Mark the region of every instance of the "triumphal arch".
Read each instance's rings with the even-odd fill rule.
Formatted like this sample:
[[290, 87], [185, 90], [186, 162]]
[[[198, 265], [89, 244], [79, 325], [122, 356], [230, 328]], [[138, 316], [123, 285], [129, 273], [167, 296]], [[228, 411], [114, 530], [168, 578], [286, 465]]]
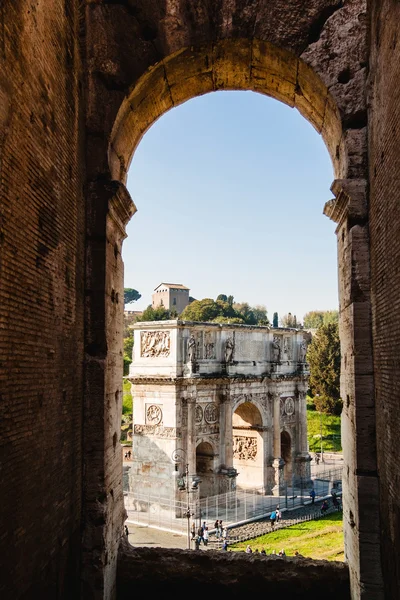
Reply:
[[139, 322], [134, 327], [134, 349], [129, 378], [131, 382], [134, 408], [132, 450], [133, 459], [130, 474], [130, 489], [143, 489], [155, 495], [161, 486], [167, 496], [180, 495], [171, 474], [175, 453], [183, 450], [184, 459], [181, 463], [181, 476], [187, 467], [191, 482], [201, 479], [200, 498], [232, 491], [237, 487], [258, 489], [258, 493], [280, 495], [285, 482], [296, 484], [301, 478], [306, 481], [310, 474], [307, 438], [306, 397], [308, 386], [308, 366], [305, 361], [308, 336], [301, 330], [212, 323], [196, 323], [180, 321]]
[[[237, 597], [264, 592], [300, 598], [311, 597], [391, 600], [400, 596], [400, 510], [398, 445], [400, 436], [400, 243], [400, 2], [394, 0], [5, 0], [0, 3], [0, 374], [1, 480], [2, 498], [0, 540], [1, 561], [0, 596], [5, 599], [30, 598], [120, 600], [151, 591], [165, 591], [177, 595], [198, 580], [200, 592]], [[265, 560], [252, 565], [258, 577], [248, 577], [248, 556], [209, 556], [206, 582], [203, 568], [190, 553], [152, 552], [164, 569], [155, 572], [147, 550], [131, 549], [123, 537], [124, 510], [120, 437], [123, 360], [123, 263], [121, 254], [126, 224], [136, 209], [125, 185], [132, 155], [149, 127], [167, 111], [196, 96], [219, 90], [245, 90], [267, 95], [299, 111], [323, 137], [333, 165], [334, 181], [320, 207], [337, 225], [341, 366], [345, 565], [286, 561], [284, 579]], [[313, 281], [311, 264], [305, 268], [305, 285], [324, 285]]]

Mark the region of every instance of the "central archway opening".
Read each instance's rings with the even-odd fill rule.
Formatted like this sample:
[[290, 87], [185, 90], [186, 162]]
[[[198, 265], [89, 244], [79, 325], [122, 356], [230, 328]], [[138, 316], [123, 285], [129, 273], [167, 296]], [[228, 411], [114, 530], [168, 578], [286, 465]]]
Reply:
[[[336, 287], [336, 253], [332, 224], [321, 215], [332, 178], [332, 167], [321, 139], [304, 119], [298, 122], [313, 132], [314, 139], [299, 146], [296, 134], [284, 149], [283, 137], [289, 131], [294, 132], [290, 109], [263, 96], [249, 92], [225, 92], [196, 98], [165, 114], [146, 134], [135, 154], [128, 182], [128, 188], [138, 208], [138, 213], [128, 227], [128, 237], [124, 244], [125, 285], [143, 292], [137, 278], [141, 265], [152, 280], [143, 299], [147, 306], [136, 309], [154, 308], [153, 292], [166, 293], [171, 304], [167, 306], [164, 295], [160, 304], [170, 320], [180, 316], [175, 310], [183, 288], [189, 288], [189, 301], [202, 299], [201, 295], [190, 296], [193, 288], [187, 277], [206, 277], [208, 288], [216, 291], [203, 293], [203, 298], [234, 297], [241, 301], [244, 318], [259, 305], [235, 294], [234, 285], [240, 280], [242, 290], [249, 290], [255, 280], [257, 286], [268, 285], [268, 292], [263, 292], [271, 323], [275, 312], [289, 319], [277, 325], [300, 331], [303, 309], [293, 308], [293, 303], [310, 292], [307, 277], [309, 269], [315, 279], [324, 239], [329, 239], [333, 286]], [[235, 484], [244, 476], [229, 457], [234, 453], [235, 437], [226, 429], [240, 427], [234, 419], [243, 419], [241, 411], [229, 422], [222, 386], [211, 391], [176, 391], [174, 410], [166, 409], [165, 395], [153, 387], [140, 409], [142, 423], [133, 423], [133, 458], [136, 424], [141, 434], [177, 427], [176, 441], [184, 447], [185, 456], [179, 469], [181, 481], [195, 481], [199, 464], [193, 451], [198, 435], [219, 435], [213, 455], [214, 470], [225, 477], [237, 477]], [[276, 85], [272, 95], [292, 106], [296, 104], [334, 151], [333, 160], [336, 174], [346, 167], [338, 128], [334, 135], [335, 110], [322, 86], [312, 94], [312, 73], [296, 69], [300, 79], [292, 96]], [[275, 487], [279, 492], [281, 488], [278, 460], [285, 462], [284, 481], [291, 478], [294, 463], [288, 453], [285, 435], [272, 437], [278, 426], [274, 421], [273, 391], [265, 394], [265, 416], [245, 422], [255, 444], [262, 449], [258, 484], [265, 486], [265, 471], [273, 470]], [[224, 115], [217, 120], [224, 125], [228, 144], [223, 151], [219, 144], [222, 135], [207, 132], [204, 119], [199, 118], [200, 127], [179, 125], [178, 112], [183, 115], [192, 103], [200, 105], [210, 98], [237, 96], [256, 98], [264, 103], [264, 116], [257, 112], [259, 107], [242, 111], [241, 117], [229, 121], [231, 106], [224, 99]], [[180, 353], [184, 377], [204, 374], [207, 360], [219, 360], [212, 329], [195, 336], [193, 350], [183, 339], [176, 356]], [[280, 133], [270, 153], [263, 153], [260, 146], [245, 154], [242, 136], [262, 129], [264, 142], [273, 136], [273, 119], [265, 126], [268, 103], [287, 113], [280, 123]], [[268, 357], [279, 366], [267, 374], [281, 376], [300, 355], [300, 340], [291, 340], [281, 332], [277, 337], [279, 349], [276, 359]], [[168, 469], [162, 467], [163, 459], [168, 465], [170, 450], [165, 442], [157, 442], [157, 465], [149, 460], [145, 466], [147, 481], [157, 472], [166, 484]], [[291, 422], [290, 427], [295, 431], [302, 411], [296, 406], [301, 396], [294, 383], [293, 389], [281, 390], [281, 406], [288, 393], [293, 400], [291, 412], [284, 410], [281, 417]], [[140, 335], [133, 351], [148, 359], [166, 337], [156, 332], [147, 336], [143, 346]], [[116, 127], [118, 134], [112, 144], [110, 158], [119, 145], [117, 169], [130, 160], [122, 162], [124, 133], [130, 130], [122, 117]], [[275, 311], [273, 295], [281, 280], [285, 280], [284, 307]], [[166, 150], [162, 143], [167, 138], [163, 125], [171, 117], [175, 147]], [[127, 258], [131, 238], [136, 251], [141, 247], [140, 265]], [[156, 143], [140, 165], [140, 153], [154, 133]], [[294, 447], [298, 458], [307, 451], [300, 433]], [[217, 408], [214, 421], [206, 418], [206, 407], [214, 404]], [[317, 244], [308, 257], [299, 258], [303, 248], [309, 249], [316, 240]], [[320, 163], [321, 159], [329, 173], [322, 184]], [[203, 151], [208, 160], [199, 168], [198, 151]], [[194, 185], [189, 182], [190, 170], [197, 171], [198, 179]], [[190, 142], [180, 142], [181, 129], [186, 129]], [[290, 169], [295, 159], [302, 165], [295, 175]], [[240, 176], [246, 166], [245, 187], [239, 187]], [[322, 260], [321, 280], [326, 278], [327, 262]], [[286, 169], [278, 171], [277, 158], [281, 156]], [[258, 360], [253, 360], [248, 350], [248, 364], [257, 368]], [[311, 213], [319, 215], [320, 225], [313, 224]], [[225, 363], [235, 362], [233, 350], [229, 360], [225, 349]], [[135, 117], [137, 126], [142, 105], [138, 103]], [[186, 99], [187, 90], [182, 88], [179, 103]], [[281, 194], [288, 182], [295, 182], [295, 186]], [[140, 210], [150, 225], [140, 224]], [[222, 168], [216, 161], [221, 156], [227, 159]], [[216, 177], [218, 168], [225, 175], [220, 182]], [[221, 442], [222, 423], [228, 436]], [[196, 412], [190, 407], [197, 394]], [[232, 491], [232, 484], [227, 480], [225, 491]], [[283, 210], [288, 197], [295, 201]], [[312, 296], [316, 303], [318, 289], [314, 288]], [[170, 180], [172, 173], [178, 173], [174, 183]], [[175, 159], [172, 165], [165, 160], [171, 156]], [[159, 418], [157, 423], [152, 419], [157, 410]], [[128, 280], [130, 267], [135, 276]], [[157, 275], [151, 274], [152, 267], [156, 267]], [[119, 177], [125, 179], [126, 175], [120, 170]], [[189, 496], [190, 489], [180, 487]], [[311, 159], [309, 149], [316, 151]], [[225, 366], [228, 377], [231, 367]], [[177, 434], [180, 422], [182, 435]], [[333, 294], [337, 303], [337, 288]]]

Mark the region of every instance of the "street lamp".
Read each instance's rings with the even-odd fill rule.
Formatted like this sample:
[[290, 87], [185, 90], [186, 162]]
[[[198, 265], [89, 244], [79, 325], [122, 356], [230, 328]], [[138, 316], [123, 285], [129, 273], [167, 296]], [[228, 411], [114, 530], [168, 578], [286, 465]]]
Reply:
[[[321, 460], [322, 464], [324, 462], [323, 453], [323, 444], [322, 425], [322, 411], [317, 411], [319, 412], [320, 420], [320, 437], [321, 455]], [[319, 398], [319, 394], [316, 394], [316, 397]]]
[[184, 463], [185, 467], [184, 473], [182, 477], [178, 477], [177, 483], [179, 491], [186, 491], [187, 497], [187, 507], [185, 515], [187, 519], [187, 537], [188, 549], [191, 549], [190, 519], [194, 514], [190, 507], [190, 494], [196, 492], [197, 492], [200, 481], [198, 478], [193, 478], [190, 489], [189, 482], [189, 465], [186, 461], [187, 457], [187, 452], [183, 449], [179, 448], [174, 450], [171, 456], [172, 459], [175, 464], [176, 470], [178, 465]]

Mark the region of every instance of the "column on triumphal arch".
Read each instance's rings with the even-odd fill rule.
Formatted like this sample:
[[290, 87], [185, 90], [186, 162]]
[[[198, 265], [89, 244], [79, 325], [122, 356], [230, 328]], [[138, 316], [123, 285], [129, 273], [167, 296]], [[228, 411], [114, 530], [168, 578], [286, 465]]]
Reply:
[[187, 426], [186, 445], [187, 460], [189, 475], [190, 476], [196, 475], [196, 397], [197, 399], [196, 389], [194, 388], [186, 395], [187, 411]]
[[280, 493], [284, 484], [283, 477], [283, 470], [284, 462], [281, 456], [281, 424], [280, 419], [281, 401], [279, 393], [276, 392], [272, 394], [273, 404], [273, 461], [272, 465], [274, 470], [274, 486], [272, 492], [275, 495], [280, 495]]
[[229, 391], [224, 391], [219, 394], [220, 410], [220, 435], [219, 439], [220, 447], [220, 466], [225, 469], [229, 469], [233, 468], [233, 440], [232, 417], [231, 399]]
[[297, 395], [296, 412], [296, 428], [297, 434], [295, 440], [295, 461], [297, 465], [295, 469], [295, 477], [302, 480], [302, 485], [309, 485], [311, 482], [311, 476], [310, 465], [311, 457], [308, 450], [307, 423], [306, 402], [306, 390], [298, 389]]

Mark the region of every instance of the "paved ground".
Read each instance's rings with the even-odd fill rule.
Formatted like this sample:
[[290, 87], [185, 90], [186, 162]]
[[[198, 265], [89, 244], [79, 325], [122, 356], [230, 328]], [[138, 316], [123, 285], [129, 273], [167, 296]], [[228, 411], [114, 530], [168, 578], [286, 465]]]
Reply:
[[[188, 549], [188, 543], [187, 536], [185, 536], [145, 526], [128, 524], [129, 534], [128, 540], [133, 546], [142, 547], [155, 547]], [[194, 542], [191, 542], [192, 549], [194, 549]], [[201, 550], [206, 549], [202, 544]]]
[[[128, 522], [129, 536], [129, 541], [133, 546], [142, 547], [155, 547], [188, 549], [188, 540], [186, 535], [181, 535], [145, 526], [130, 524]], [[271, 527], [268, 519], [264, 519], [244, 524], [229, 530], [228, 539], [232, 540], [239, 538], [251, 539], [259, 536], [271, 531]], [[292, 510], [282, 511], [282, 519], [280, 524], [275, 525], [275, 530], [291, 525], [299, 519], [312, 516], [315, 518], [320, 515], [321, 498], [313, 507], [310, 503]], [[215, 536], [210, 533], [210, 542], [208, 546], [201, 545], [200, 550], [215, 549], [221, 545], [216, 546]], [[329, 499], [330, 508], [329, 512], [333, 511], [332, 501]], [[192, 540], [190, 544], [191, 549], [194, 549], [194, 543]]]

